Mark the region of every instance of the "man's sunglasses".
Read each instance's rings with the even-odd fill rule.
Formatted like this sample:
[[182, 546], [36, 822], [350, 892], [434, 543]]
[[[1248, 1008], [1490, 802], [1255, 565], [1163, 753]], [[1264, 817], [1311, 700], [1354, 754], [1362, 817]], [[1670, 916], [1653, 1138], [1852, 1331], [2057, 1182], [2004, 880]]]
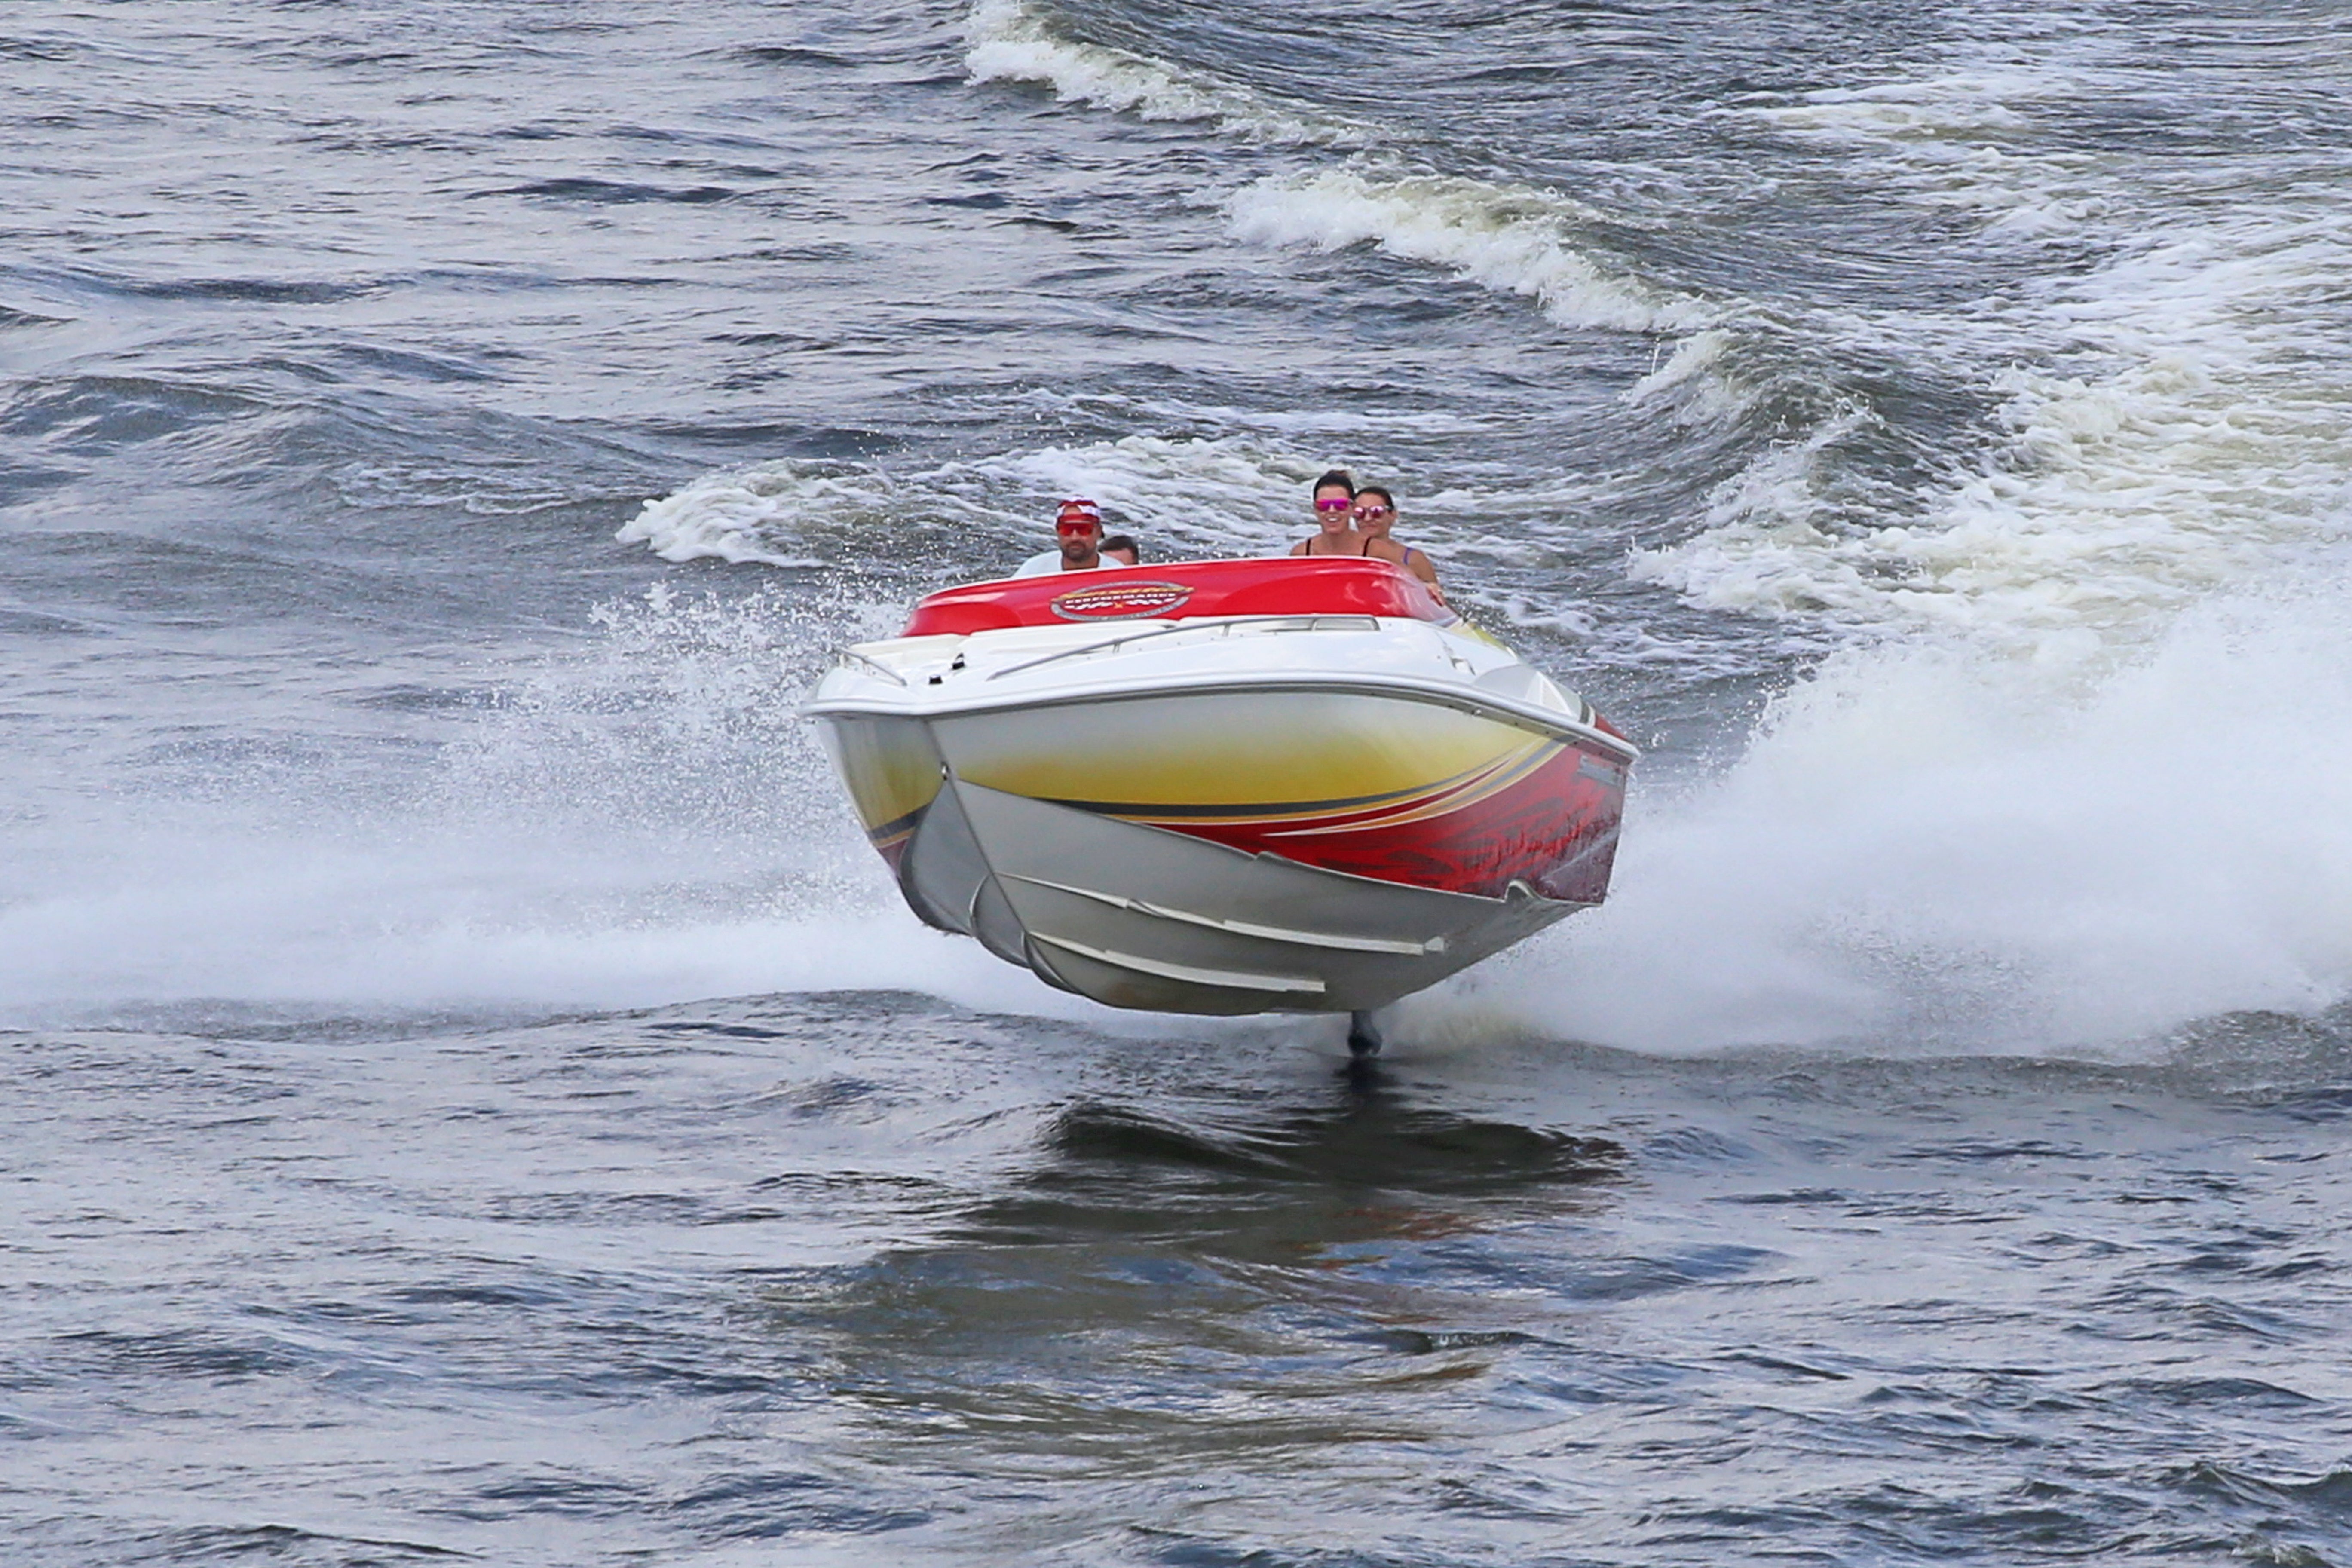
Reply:
[[1072, 521], [1057, 521], [1055, 527], [1058, 535], [1076, 536], [1099, 531], [1100, 524], [1092, 521], [1076, 520]]

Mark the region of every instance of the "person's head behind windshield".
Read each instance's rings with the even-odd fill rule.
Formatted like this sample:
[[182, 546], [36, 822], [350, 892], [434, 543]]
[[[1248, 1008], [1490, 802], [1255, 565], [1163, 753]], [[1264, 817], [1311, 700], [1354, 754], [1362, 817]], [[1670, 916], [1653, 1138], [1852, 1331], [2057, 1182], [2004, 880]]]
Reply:
[[1055, 522], [1057, 542], [1066, 565], [1088, 565], [1097, 561], [1102, 531], [1101, 513], [1098, 506], [1090, 500], [1072, 499], [1061, 503]]
[[1317, 521], [1326, 531], [1339, 533], [1347, 531], [1351, 525], [1355, 489], [1353, 478], [1347, 470], [1334, 468], [1318, 477], [1312, 489], [1312, 501]]

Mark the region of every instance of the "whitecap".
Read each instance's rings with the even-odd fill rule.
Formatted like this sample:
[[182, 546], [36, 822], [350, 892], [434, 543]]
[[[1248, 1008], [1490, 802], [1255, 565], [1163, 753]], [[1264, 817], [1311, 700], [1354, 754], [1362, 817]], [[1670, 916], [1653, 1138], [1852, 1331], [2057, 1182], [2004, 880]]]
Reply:
[[819, 567], [826, 559], [800, 546], [858, 521], [887, 514], [895, 501], [887, 479], [875, 470], [831, 470], [781, 459], [700, 476], [668, 496], [649, 500], [614, 536], [622, 543], [643, 543], [663, 559], [678, 563], [701, 558], [791, 567]]
[[1145, 120], [1215, 122], [1221, 129], [1270, 144], [1338, 145], [1364, 140], [1358, 127], [1280, 106], [1237, 84], [1212, 80], [1148, 56], [1066, 38], [1022, 0], [978, 0], [967, 20], [967, 66], [973, 81], [1028, 81], [1050, 86], [1061, 100], [1136, 114]]
[[1594, 258], [1576, 242], [1577, 226], [1593, 216], [1590, 210], [1556, 193], [1456, 177], [1428, 175], [1375, 178], [1355, 169], [1262, 178], [1236, 192], [1228, 204], [1234, 233], [1244, 241], [1272, 246], [1307, 246], [1328, 252], [1370, 241], [1385, 254], [1448, 268], [1457, 277], [1497, 291], [1533, 299], [1550, 319], [1563, 325], [1646, 331], [1691, 331], [1716, 321], [1718, 310], [1692, 296], [1657, 289]]

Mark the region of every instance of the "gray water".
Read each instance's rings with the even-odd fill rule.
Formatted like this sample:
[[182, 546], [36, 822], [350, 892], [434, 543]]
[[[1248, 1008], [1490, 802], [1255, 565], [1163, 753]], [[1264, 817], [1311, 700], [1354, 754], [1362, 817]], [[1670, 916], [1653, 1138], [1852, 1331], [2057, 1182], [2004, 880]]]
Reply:
[[[1880, 5], [933, 4], [71, 5], [24, 0], [0, 13], [0, 1021], [9, 1047], [0, 1228], [0, 1561], [29, 1563], [1129, 1563], [1167, 1564], [2352, 1563], [2352, 1409], [2341, 1148], [2352, 1092], [2352, 384], [2347, 14], [2341, 5]], [[1644, 744], [1611, 904], [1402, 1007], [1382, 1068], [1352, 1074], [1330, 1019], [1186, 1020], [1097, 1010], [911, 921], [792, 710], [840, 640], [891, 630], [910, 596], [1041, 549], [1056, 497], [1092, 494], [1159, 559], [1273, 550], [1305, 531], [1304, 482], [1334, 461], [1391, 485], [1455, 599]]]

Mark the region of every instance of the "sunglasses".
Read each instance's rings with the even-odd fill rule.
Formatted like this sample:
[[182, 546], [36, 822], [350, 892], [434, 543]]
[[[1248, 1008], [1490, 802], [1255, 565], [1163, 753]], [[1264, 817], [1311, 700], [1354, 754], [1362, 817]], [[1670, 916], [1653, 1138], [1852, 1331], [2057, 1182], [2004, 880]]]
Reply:
[[1390, 515], [1393, 513], [1394, 509], [1391, 506], [1372, 505], [1360, 505], [1354, 508], [1354, 515], [1360, 517], [1373, 518]]
[[1055, 527], [1058, 535], [1076, 536], [1099, 531], [1100, 524], [1095, 521], [1083, 520], [1057, 521]]
[[1326, 498], [1316, 500], [1314, 503], [1318, 510], [1342, 510], [1350, 509], [1353, 504], [1351, 500], [1343, 498]]

